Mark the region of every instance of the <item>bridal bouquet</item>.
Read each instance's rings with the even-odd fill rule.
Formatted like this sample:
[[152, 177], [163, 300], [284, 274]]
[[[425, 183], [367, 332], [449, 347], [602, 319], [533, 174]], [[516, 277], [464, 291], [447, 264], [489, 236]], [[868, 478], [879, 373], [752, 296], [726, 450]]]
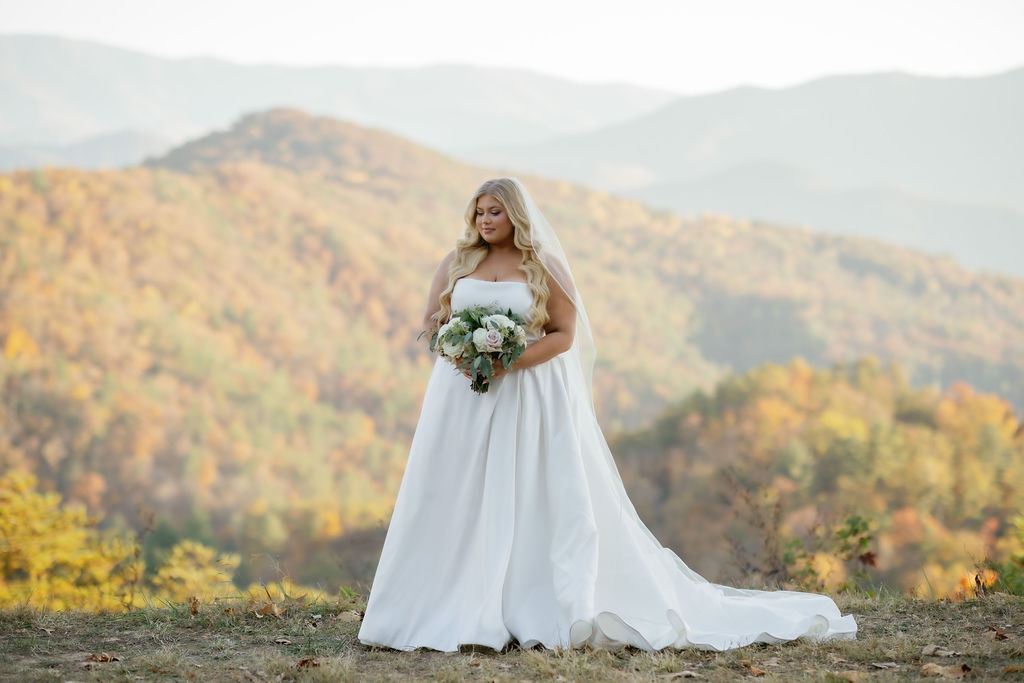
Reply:
[[494, 376], [494, 362], [499, 359], [506, 368], [521, 357], [526, 347], [526, 333], [522, 319], [510, 310], [503, 311], [496, 307], [474, 306], [453, 313], [450, 321], [441, 326], [431, 337], [430, 350], [435, 351], [462, 370], [469, 370], [472, 377], [472, 389], [478, 393], [488, 392], [489, 380]]

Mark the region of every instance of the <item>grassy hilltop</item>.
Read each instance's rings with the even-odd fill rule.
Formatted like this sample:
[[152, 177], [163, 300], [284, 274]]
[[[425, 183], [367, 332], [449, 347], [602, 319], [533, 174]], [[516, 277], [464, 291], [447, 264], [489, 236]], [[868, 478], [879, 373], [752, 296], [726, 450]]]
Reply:
[[10, 609], [0, 612], [0, 678], [8, 680], [159, 680], [178, 679], [242, 681], [282, 680], [321, 681], [407, 680], [412, 679], [508, 681], [533, 680], [658, 681], [691, 678], [710, 681], [731, 681], [743, 678], [782, 681], [909, 680], [939, 675], [985, 679], [1019, 676], [1024, 667], [1023, 599], [1002, 594], [965, 602], [935, 602], [892, 595], [880, 597], [841, 595], [837, 601], [843, 613], [854, 613], [860, 627], [857, 640], [816, 643], [797, 641], [771, 646], [758, 644], [722, 653], [688, 650], [650, 653], [631, 648], [618, 651], [522, 649], [513, 645], [503, 653], [465, 647], [458, 653], [442, 653], [423, 649], [411, 652], [366, 647], [357, 641], [362, 597], [310, 605], [276, 603], [280, 615], [255, 616], [269, 601], [231, 601], [197, 607], [194, 616], [186, 604], [148, 608], [116, 615]]

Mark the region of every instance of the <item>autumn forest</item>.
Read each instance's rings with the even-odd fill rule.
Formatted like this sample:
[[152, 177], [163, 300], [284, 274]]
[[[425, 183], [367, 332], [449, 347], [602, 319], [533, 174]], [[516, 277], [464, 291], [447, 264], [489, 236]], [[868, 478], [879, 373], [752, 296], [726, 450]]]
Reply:
[[[51, 167], [0, 174], [0, 605], [30, 600], [99, 609], [143, 604], [147, 595], [180, 601], [197, 594], [227, 595], [270, 582], [331, 592], [368, 589], [401, 476], [432, 360], [418, 329], [430, 276], [459, 233], [465, 201], [481, 181], [509, 171], [475, 168], [390, 134], [291, 109], [257, 112], [137, 167], [96, 171]], [[566, 182], [522, 176], [560, 235], [587, 300], [599, 352], [594, 388], [600, 420], [636, 509], [655, 535], [708, 577], [753, 585], [888, 588], [920, 595], [962, 597], [977, 589], [1024, 590], [1024, 280], [967, 270], [951, 260], [877, 242], [710, 214], [681, 216]]]

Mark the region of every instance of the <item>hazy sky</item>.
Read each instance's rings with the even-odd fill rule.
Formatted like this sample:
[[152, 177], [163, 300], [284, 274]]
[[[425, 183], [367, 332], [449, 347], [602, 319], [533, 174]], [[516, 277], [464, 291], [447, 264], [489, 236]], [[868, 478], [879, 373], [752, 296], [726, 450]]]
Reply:
[[993, 73], [1024, 65], [1024, 0], [590, 0], [586, 2], [551, 0], [364, 0], [360, 2], [299, 0], [0, 0], [0, 33], [43, 33], [90, 39], [168, 57], [207, 55], [241, 63], [322, 64], [401, 66], [450, 63], [519, 67], [587, 82], [630, 82], [693, 95], [745, 84], [780, 88], [824, 75], [894, 70], [931, 75], [971, 75]]

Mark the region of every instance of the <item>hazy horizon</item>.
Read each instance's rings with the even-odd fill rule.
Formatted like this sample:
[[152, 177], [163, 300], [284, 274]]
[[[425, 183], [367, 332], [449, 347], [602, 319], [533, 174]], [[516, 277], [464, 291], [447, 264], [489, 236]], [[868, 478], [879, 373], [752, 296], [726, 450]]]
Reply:
[[1024, 24], [1024, 4], [1003, 0], [983, 0], [970, 6], [950, 1], [891, 4], [876, 0], [822, 4], [806, 0], [785, 0], [768, 6], [751, 0], [731, 0], [714, 4], [638, 0], [624, 17], [610, 5], [522, 2], [515, 13], [458, 0], [425, 6], [406, 0], [357, 7], [311, 1], [293, 2], [285, 14], [268, 1], [244, 3], [232, 0], [211, 6], [192, 0], [142, 9], [126, 0], [101, 0], [85, 6], [68, 0], [42, 0], [31, 5], [3, 0], [4, 35], [41, 34], [97, 42], [167, 58], [211, 57], [239, 64], [272, 64], [286, 66], [413, 67], [452, 65], [522, 69], [582, 83], [623, 83], [665, 90], [683, 95], [707, 94], [745, 85], [772, 89], [789, 87], [825, 76], [897, 71], [920, 76], [954, 77], [996, 74], [1024, 66], [1024, 41], [1019, 40], [1018, 27]]

